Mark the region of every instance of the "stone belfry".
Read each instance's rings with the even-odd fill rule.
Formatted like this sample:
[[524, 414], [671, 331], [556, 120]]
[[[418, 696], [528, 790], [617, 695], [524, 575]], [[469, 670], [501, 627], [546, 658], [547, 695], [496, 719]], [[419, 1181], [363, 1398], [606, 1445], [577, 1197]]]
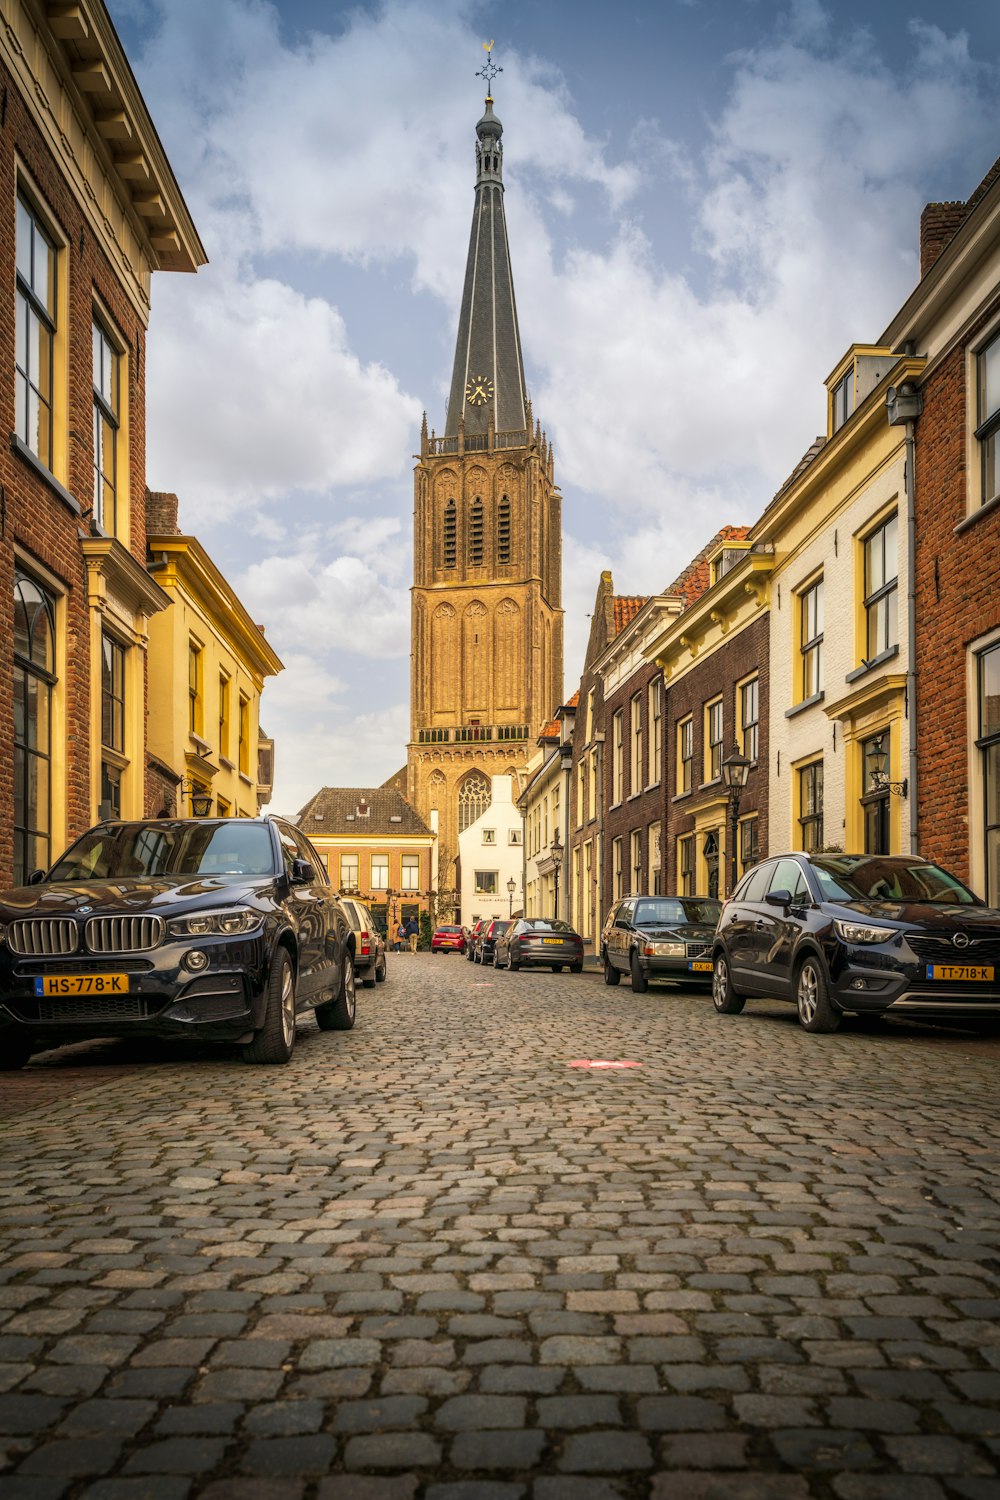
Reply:
[[[415, 474], [414, 515], [414, 578], [411, 611], [411, 731], [408, 749], [408, 797], [425, 819], [438, 827], [440, 889], [455, 888], [459, 833], [483, 812], [491, 800], [490, 777], [523, 769], [538, 733], [562, 701], [563, 625], [561, 602], [561, 498], [554, 481], [552, 448], [533, 415], [526, 389], [504, 211], [502, 127], [488, 95], [477, 127], [475, 201], [450, 395], [443, 435], [428, 432], [425, 416]], [[489, 84], [498, 70], [490, 58], [483, 74]]]

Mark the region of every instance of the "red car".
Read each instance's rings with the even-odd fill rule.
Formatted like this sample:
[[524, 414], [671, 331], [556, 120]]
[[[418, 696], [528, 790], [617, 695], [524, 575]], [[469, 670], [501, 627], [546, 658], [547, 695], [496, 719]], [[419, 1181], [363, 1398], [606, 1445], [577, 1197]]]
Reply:
[[464, 930], [461, 926], [444, 925], [437, 928], [432, 935], [431, 944], [431, 953], [443, 953], [456, 952], [464, 955], [466, 949], [466, 942]]

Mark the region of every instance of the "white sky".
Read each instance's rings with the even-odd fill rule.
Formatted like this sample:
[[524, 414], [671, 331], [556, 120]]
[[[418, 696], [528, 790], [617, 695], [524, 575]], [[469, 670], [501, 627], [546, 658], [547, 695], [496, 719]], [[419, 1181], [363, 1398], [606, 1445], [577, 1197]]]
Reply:
[[[995, 6], [960, 0], [946, 7], [885, 1], [872, 22], [860, 0], [825, 7], [816, 0], [652, 0], [642, 4], [499, 1], [488, 21], [502, 72], [492, 90], [504, 131], [506, 204], [526, 370], [535, 410], [553, 439], [564, 500], [565, 695], [576, 687], [599, 571], [611, 566], [618, 593], [649, 593], [665, 586], [721, 524], [751, 522], [824, 424], [824, 378], [851, 342], [874, 342], [915, 281], [919, 212], [927, 199], [967, 197], [1000, 151], [995, 119], [1000, 33]], [[211, 261], [196, 277], [157, 276], [148, 363], [148, 483], [180, 493], [182, 525], [197, 534], [266, 631], [287, 669], [265, 688], [261, 722], [277, 740], [275, 809], [295, 813], [319, 785], [376, 785], [404, 763], [407, 736], [413, 461], [422, 408], [441, 430], [473, 200], [475, 122], [482, 110], [480, 13], [464, 0], [394, 0], [350, 8], [334, 0], [108, 0]]]

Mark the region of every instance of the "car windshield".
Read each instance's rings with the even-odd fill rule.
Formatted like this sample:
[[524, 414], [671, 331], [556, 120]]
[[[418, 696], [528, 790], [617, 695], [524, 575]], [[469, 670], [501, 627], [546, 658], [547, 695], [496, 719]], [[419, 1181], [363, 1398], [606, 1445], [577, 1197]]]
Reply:
[[721, 903], [711, 898], [660, 898], [639, 900], [635, 906], [634, 920], [635, 926], [656, 925], [674, 925], [688, 923], [715, 927], [721, 911]]
[[830, 856], [812, 859], [811, 865], [819, 884], [822, 898], [831, 901], [897, 901], [967, 905], [980, 904], [975, 896], [945, 871], [934, 864], [873, 856]]
[[523, 930], [548, 931], [572, 933], [573, 929], [565, 922], [560, 919], [534, 918], [536, 919], [525, 919], [521, 925]]
[[265, 825], [239, 821], [215, 822], [197, 819], [147, 824], [107, 824], [91, 830], [66, 852], [49, 873], [49, 881], [168, 878], [267, 876], [273, 874], [274, 862], [270, 832]]

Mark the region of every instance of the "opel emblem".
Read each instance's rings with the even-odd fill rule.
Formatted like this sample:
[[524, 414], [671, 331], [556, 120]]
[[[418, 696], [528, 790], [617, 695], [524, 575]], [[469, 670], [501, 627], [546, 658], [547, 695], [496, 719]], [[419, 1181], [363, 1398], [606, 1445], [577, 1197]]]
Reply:
[[952, 941], [954, 946], [964, 949], [970, 945], [970, 940], [967, 934], [963, 932], [958, 932], [953, 935]]

